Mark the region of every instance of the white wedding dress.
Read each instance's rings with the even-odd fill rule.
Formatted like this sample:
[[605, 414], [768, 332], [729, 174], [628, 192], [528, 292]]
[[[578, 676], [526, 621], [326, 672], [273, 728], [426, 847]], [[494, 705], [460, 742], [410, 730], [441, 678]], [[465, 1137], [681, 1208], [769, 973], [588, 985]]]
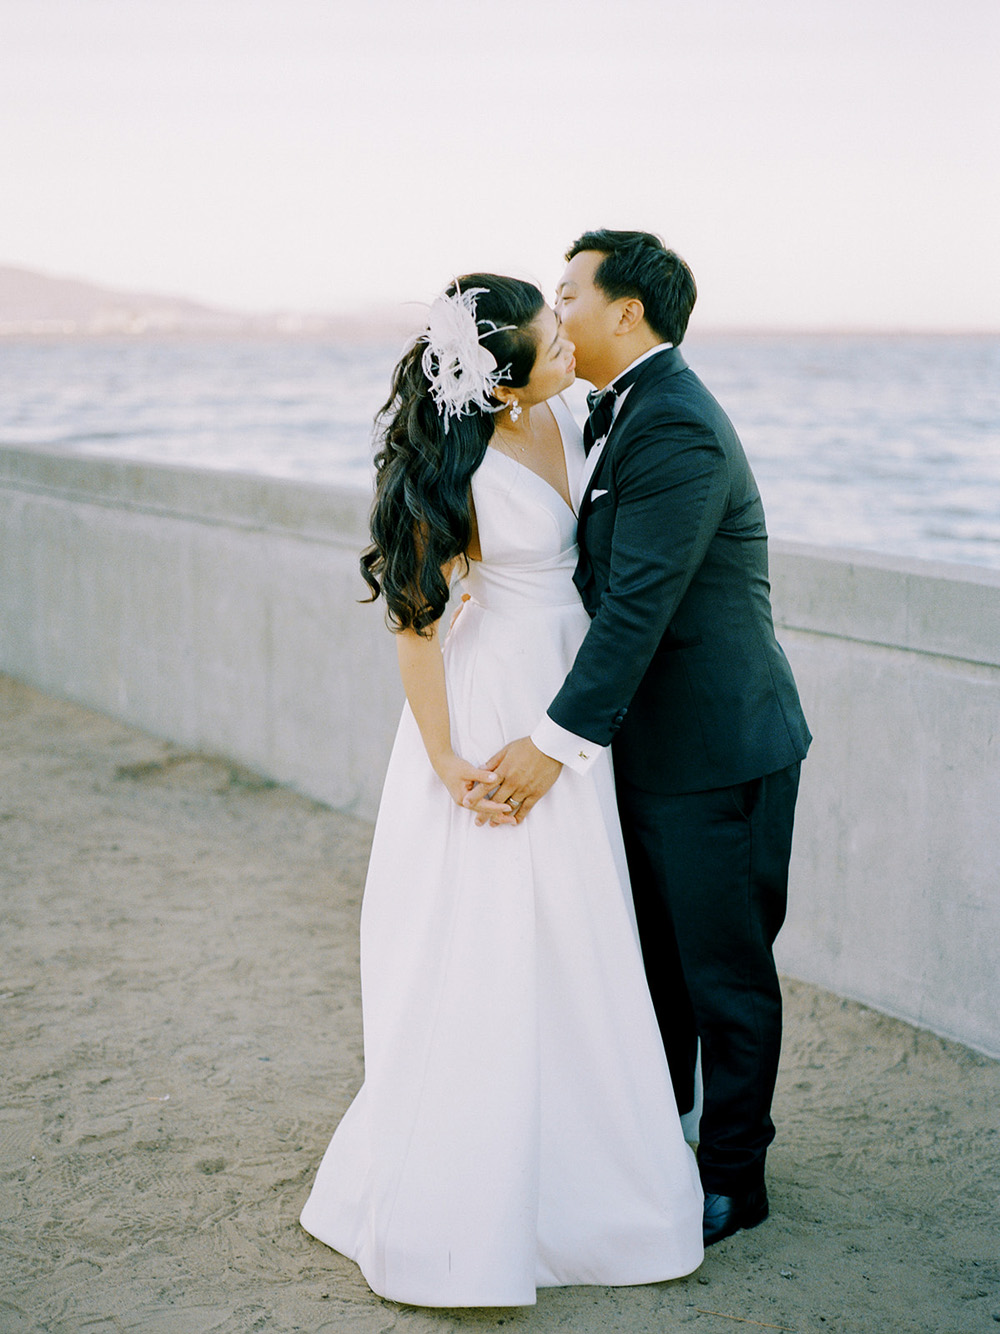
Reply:
[[[568, 770], [518, 827], [480, 827], [450, 797], [428, 762], [414, 718], [407, 706], [391, 753], [360, 919], [365, 1082], [334, 1134], [300, 1219], [306, 1231], [357, 1262], [374, 1292], [402, 1303], [437, 1307], [533, 1305], [538, 1285], [649, 1283], [689, 1273], [702, 1261], [702, 1194], [693, 1152], [685, 1143], [643, 970], [616, 811], [609, 754], [584, 778]], [[536, 725], [569, 670], [589, 623], [572, 581], [576, 560], [574, 515], [550, 484], [508, 456], [490, 447], [472, 482], [482, 556], [462, 583], [469, 597], [444, 646], [454, 748], [477, 765]], [[579, 432], [565, 405], [554, 399], [573, 493], [584, 464]]]

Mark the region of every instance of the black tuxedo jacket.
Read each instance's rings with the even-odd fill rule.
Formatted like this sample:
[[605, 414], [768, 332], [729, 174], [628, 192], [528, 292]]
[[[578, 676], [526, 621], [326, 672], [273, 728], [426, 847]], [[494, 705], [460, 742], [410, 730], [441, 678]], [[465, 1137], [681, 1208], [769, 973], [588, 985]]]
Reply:
[[764, 514], [756, 484], [736, 432], [721, 408], [675, 348], [650, 357], [623, 403], [581, 504], [579, 523], [580, 558], [575, 578], [592, 623], [570, 673], [548, 712], [557, 724], [602, 746], [614, 741], [615, 773], [638, 788], [667, 794], [699, 791], [742, 783], [786, 767], [804, 757], [810, 738], [790, 668], [774, 634], [770, 603]]

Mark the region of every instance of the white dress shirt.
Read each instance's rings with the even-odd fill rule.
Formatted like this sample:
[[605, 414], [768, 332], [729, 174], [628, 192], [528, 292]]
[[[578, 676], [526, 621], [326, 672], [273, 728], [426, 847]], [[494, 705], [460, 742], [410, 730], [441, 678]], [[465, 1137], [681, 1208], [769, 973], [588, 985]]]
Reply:
[[[579, 773], [586, 773], [604, 747], [570, 732], [557, 724], [546, 713], [529, 738], [540, 751]], [[633, 387], [629, 385], [616, 397], [611, 424], [606, 435], [595, 441], [584, 463], [579, 483], [578, 513], [584, 502], [589, 484], [622, 405]], [[663, 342], [648, 350], [622, 370], [609, 387], [635, 367], [674, 345], [669, 342]]]

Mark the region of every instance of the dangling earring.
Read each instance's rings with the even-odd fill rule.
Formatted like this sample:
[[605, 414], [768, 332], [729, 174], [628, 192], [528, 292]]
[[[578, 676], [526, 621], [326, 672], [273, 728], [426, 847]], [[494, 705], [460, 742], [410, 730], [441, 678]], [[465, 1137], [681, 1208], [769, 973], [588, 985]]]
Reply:
[[520, 405], [516, 397], [510, 399], [509, 414], [511, 422], [517, 422], [521, 415], [523, 410]]

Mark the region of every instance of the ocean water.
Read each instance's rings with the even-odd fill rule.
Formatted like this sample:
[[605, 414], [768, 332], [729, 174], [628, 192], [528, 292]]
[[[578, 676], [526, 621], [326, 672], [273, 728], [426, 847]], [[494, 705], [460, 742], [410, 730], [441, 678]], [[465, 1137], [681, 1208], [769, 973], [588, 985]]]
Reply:
[[[692, 334], [684, 344], [688, 361], [721, 401], [740, 433], [762, 490], [771, 535], [802, 541], [1000, 568], [1000, 335]], [[235, 470], [367, 487], [371, 481], [371, 419], [386, 395], [399, 341], [147, 340], [0, 343], [0, 443]], [[577, 385], [570, 397], [579, 412], [586, 386]]]

